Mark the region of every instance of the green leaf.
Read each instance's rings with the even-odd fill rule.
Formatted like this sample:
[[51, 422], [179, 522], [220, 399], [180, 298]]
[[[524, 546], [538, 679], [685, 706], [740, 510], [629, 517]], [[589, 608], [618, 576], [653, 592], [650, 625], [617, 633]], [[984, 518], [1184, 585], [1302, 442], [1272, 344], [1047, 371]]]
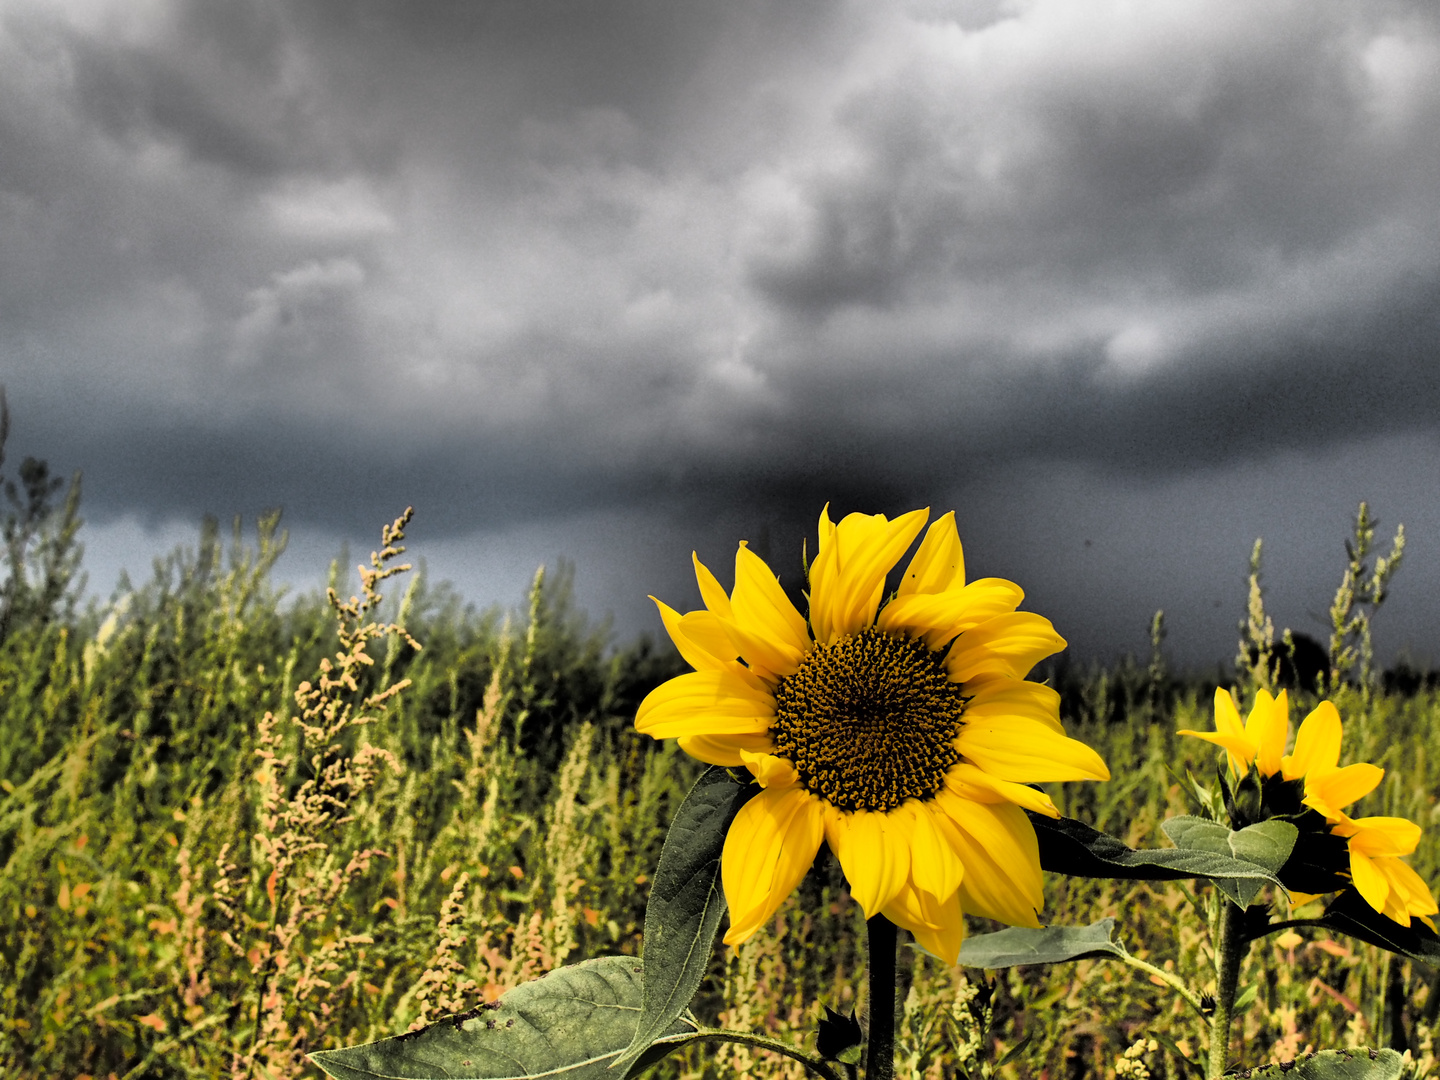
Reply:
[[1252, 1077], [1274, 1078], [1284, 1076], [1289, 1080], [1397, 1080], [1403, 1074], [1403, 1055], [1391, 1049], [1369, 1050], [1361, 1048], [1356, 1050], [1324, 1051], [1281, 1065], [1270, 1065], [1250, 1070]]
[[[1161, 828], [1178, 848], [1204, 852], [1237, 859], [1262, 868], [1273, 876], [1284, 866], [1295, 846], [1300, 831], [1290, 822], [1274, 819], [1260, 822], [1234, 832], [1221, 823], [1191, 816], [1182, 816], [1163, 821]], [[1216, 878], [1217, 887], [1240, 906], [1249, 907], [1266, 881], [1254, 878], [1238, 877]]]
[[[1113, 836], [1106, 835], [1077, 820], [1068, 818], [1053, 819], [1027, 811], [1039, 841], [1041, 866], [1044, 870], [1077, 876], [1139, 880], [1172, 880], [1196, 877], [1211, 880], [1236, 902], [1240, 904], [1240, 881], [1255, 889], [1264, 884], [1281, 885], [1272, 868], [1219, 851], [1191, 846], [1168, 849], [1133, 850]], [[1254, 847], [1268, 849], [1271, 844], [1257, 839]], [[1224, 826], [1215, 825], [1224, 833], [1230, 833]], [[1233, 852], [1227, 841], [1224, 850]], [[1182, 819], [1170, 819], [1165, 826]]]
[[1030, 964], [1050, 964], [1089, 958], [1127, 956], [1124, 946], [1112, 939], [1115, 918], [1106, 918], [1086, 927], [1056, 926], [1041, 928], [1012, 927], [996, 932], [968, 936], [962, 945], [958, 961], [960, 965], [974, 968], [997, 969]]
[[1246, 1008], [1258, 997], [1259, 984], [1252, 984], [1243, 989], [1236, 998], [1232, 1006], [1232, 1013], [1237, 1015]]
[[759, 789], [755, 782], [741, 783], [724, 767], [713, 766], [702, 775], [680, 807], [667, 834], [647, 904], [642, 953], [646, 973], [642, 1013], [631, 1043], [613, 1066], [619, 1076], [658, 1038], [663, 1035], [692, 1000], [706, 971], [720, 923], [728, 909], [720, 879], [720, 860], [727, 831], [737, 812]]
[[[541, 1076], [567, 1080], [611, 1080], [626, 1073], [609, 1071], [610, 1064], [630, 1045], [640, 1016], [643, 991], [643, 963], [634, 957], [603, 957], [560, 969], [508, 992], [492, 1004], [442, 1020], [419, 1031], [372, 1043], [311, 1054], [311, 1060], [336, 1080], [517, 1080]], [[641, 1065], [653, 1063], [697, 1029], [689, 1020], [677, 1020], [664, 1032]]]
[[1020, 1056], [1033, 1040], [1033, 1034], [1027, 1032], [1020, 1041], [1000, 1058], [995, 1064], [994, 1068], [998, 1070], [1009, 1064]]

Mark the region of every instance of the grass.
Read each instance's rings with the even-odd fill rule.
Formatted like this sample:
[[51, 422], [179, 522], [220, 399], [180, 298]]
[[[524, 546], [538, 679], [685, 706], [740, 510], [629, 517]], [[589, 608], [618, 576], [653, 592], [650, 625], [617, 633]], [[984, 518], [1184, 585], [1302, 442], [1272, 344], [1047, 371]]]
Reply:
[[[537, 574], [527, 610], [511, 618], [466, 609], [454, 595], [402, 574], [404, 517], [387, 528], [352, 597], [338, 570], [327, 594], [288, 599], [268, 578], [285, 539], [273, 517], [262, 520], [251, 543], [207, 523], [195, 548], [158, 561], [151, 581], [82, 612], [68, 577], [76, 566], [73, 507], [32, 521], [12, 565], [0, 655], [0, 1068], [5, 1077], [318, 1077], [304, 1053], [398, 1033], [475, 1004], [556, 966], [592, 955], [638, 952], [647, 884], [670, 818], [699, 768], [673, 747], [636, 736], [630, 724], [642, 695], [681, 668], [671, 650], [642, 641], [617, 650], [569, 604], [565, 579]], [[1160, 1039], [1199, 1057], [1198, 1026], [1169, 991], [1104, 960], [1002, 972], [992, 984], [909, 951], [899, 1029], [900, 1075], [941, 1078], [1017, 1049], [1004, 1076], [1183, 1076], [1181, 1061]], [[1352, 942], [1294, 935], [1256, 949], [1241, 979], [1253, 992], [1240, 1015], [1247, 1063], [1289, 1059], [1309, 1046], [1402, 1045], [1429, 1066], [1440, 996], [1435, 973]], [[1187, 810], [1185, 771], [1213, 769], [1207, 749], [1174, 730], [1209, 726], [1209, 685], [1165, 673], [1157, 621], [1152, 663], [1056, 672], [1070, 731], [1102, 752], [1115, 776], [1107, 785], [1051, 786], [1061, 809], [1136, 844], [1159, 845], [1159, 820]], [[809, 1042], [823, 1001], [845, 1012], [861, 1004], [861, 915], [826, 857], [765, 931], [732, 955], [716, 955], [696, 1009], [705, 1019]], [[1436, 880], [1440, 701], [1431, 689], [1404, 696], [1348, 686], [1336, 698], [1346, 721], [1345, 758], [1383, 764], [1387, 779], [1361, 811], [1409, 816], [1428, 829], [1412, 864]], [[1200, 930], [1208, 897], [1175, 885], [1050, 878], [1046, 918], [1072, 924], [1114, 915], [1130, 951], [1203, 983], [1209, 960]], [[798, 1067], [738, 1045], [678, 1057], [656, 1071], [668, 1077], [799, 1076]], [[1247, 686], [1271, 672], [1263, 647], [1251, 655]]]

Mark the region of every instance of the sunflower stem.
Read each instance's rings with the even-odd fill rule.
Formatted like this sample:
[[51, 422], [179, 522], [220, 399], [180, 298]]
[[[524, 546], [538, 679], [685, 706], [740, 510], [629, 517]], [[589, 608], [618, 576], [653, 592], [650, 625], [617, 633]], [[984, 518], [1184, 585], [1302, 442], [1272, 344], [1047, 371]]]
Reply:
[[868, 944], [868, 991], [869, 1013], [864, 1075], [865, 1080], [894, 1080], [895, 999], [897, 944], [896, 927], [881, 914], [867, 920]]
[[1216, 1004], [1212, 1018], [1208, 1062], [1206, 1076], [1212, 1080], [1221, 1076], [1225, 1070], [1228, 1053], [1231, 1022], [1241, 963], [1250, 943], [1243, 938], [1245, 909], [1222, 898], [1217, 939], [1215, 944], [1217, 981]]

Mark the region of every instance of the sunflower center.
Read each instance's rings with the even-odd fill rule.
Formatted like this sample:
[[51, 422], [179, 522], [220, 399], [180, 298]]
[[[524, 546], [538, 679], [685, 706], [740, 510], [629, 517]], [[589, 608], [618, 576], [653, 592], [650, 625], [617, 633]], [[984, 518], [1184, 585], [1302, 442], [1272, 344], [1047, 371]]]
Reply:
[[794, 675], [782, 680], [776, 691], [776, 720], [771, 730], [776, 754], [793, 762], [804, 788], [842, 810], [890, 811], [909, 798], [929, 800], [942, 788], [946, 772], [961, 759], [952, 743], [961, 726], [965, 700], [958, 685], [949, 680], [940, 655], [917, 640], [886, 634], [872, 628], [811, 651]]

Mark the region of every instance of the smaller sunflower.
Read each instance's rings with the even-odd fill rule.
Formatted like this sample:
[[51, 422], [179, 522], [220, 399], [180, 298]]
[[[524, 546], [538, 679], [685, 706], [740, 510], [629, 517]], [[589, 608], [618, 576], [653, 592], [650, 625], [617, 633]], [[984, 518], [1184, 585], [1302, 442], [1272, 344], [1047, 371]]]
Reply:
[[[1243, 724], [1231, 693], [1220, 687], [1215, 694], [1215, 732], [1181, 730], [1179, 734], [1200, 738], [1224, 748], [1235, 780], [1243, 782], [1253, 765], [1259, 778], [1259, 805], [1234, 824], [1299, 813], [1307, 809], [1324, 819], [1325, 831], [1346, 841], [1349, 883], [1374, 910], [1407, 927], [1415, 916], [1434, 929], [1431, 919], [1440, 909], [1422, 878], [1400, 858], [1414, 853], [1421, 835], [1421, 827], [1405, 818], [1382, 816], [1351, 818], [1342, 810], [1376, 789], [1385, 771], [1371, 762], [1338, 766], [1344, 724], [1334, 703], [1323, 700], [1301, 723], [1291, 753], [1284, 753], [1290, 730], [1287, 693], [1283, 690], [1275, 697], [1260, 689], [1250, 715]], [[1292, 892], [1292, 900], [1297, 903], [1314, 896]]]

